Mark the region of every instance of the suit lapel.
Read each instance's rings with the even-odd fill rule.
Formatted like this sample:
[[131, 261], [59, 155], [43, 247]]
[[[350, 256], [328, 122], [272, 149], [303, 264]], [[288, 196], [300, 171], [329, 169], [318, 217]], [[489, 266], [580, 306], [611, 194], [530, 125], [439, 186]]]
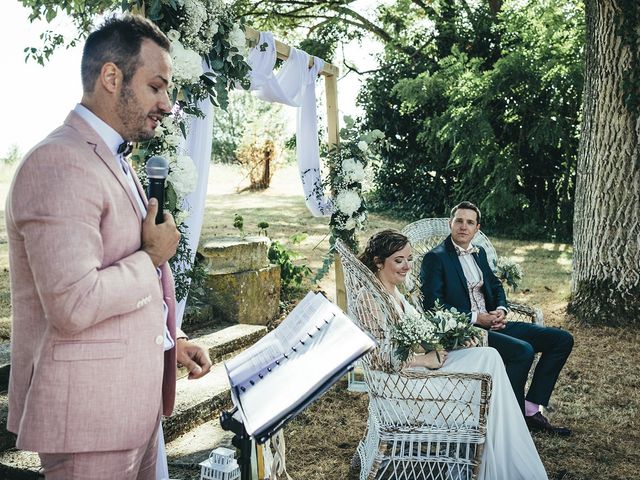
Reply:
[[97, 132], [90, 127], [79, 115], [72, 111], [67, 117], [64, 123], [75, 129], [86, 139], [87, 143], [93, 147], [93, 150], [97, 156], [105, 165], [113, 175], [117, 181], [124, 190], [131, 203], [132, 207], [142, 222], [143, 214], [139, 210], [138, 204], [123, 172], [118, 160], [112, 153]]
[[445, 240], [446, 251], [449, 255], [450, 260], [453, 265], [465, 291], [468, 289], [468, 283], [463, 271], [457, 254], [454, 247], [450, 236]]

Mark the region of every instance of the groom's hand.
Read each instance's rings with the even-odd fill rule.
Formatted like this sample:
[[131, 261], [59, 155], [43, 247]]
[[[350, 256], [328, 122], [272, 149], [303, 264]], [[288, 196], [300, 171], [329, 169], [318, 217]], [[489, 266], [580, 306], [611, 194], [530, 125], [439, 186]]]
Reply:
[[488, 313], [495, 316], [491, 327], [492, 330], [500, 330], [505, 328], [507, 320], [506, 319], [506, 312], [502, 309], [498, 309]]
[[477, 325], [486, 329], [493, 329], [493, 326], [497, 319], [495, 312], [489, 312], [485, 313], [478, 313], [476, 319], [476, 325]]

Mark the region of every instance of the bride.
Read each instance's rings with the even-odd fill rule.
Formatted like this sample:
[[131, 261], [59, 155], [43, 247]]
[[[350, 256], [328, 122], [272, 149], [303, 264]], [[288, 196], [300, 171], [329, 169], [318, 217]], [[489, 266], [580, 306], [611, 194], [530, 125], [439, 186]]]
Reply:
[[[530, 435], [507, 376], [501, 357], [495, 349], [488, 347], [478, 347], [438, 353], [432, 352], [424, 354], [413, 354], [405, 368], [426, 368], [449, 372], [490, 374], [492, 378], [491, 404], [487, 418], [487, 431], [478, 480], [540, 480], [548, 478]], [[396, 308], [400, 314], [416, 312], [415, 308], [407, 301], [397, 288], [404, 280], [411, 268], [412, 258], [412, 249], [407, 237], [394, 230], [385, 230], [373, 235], [368, 241], [365, 249], [359, 258], [375, 275], [393, 299]]]

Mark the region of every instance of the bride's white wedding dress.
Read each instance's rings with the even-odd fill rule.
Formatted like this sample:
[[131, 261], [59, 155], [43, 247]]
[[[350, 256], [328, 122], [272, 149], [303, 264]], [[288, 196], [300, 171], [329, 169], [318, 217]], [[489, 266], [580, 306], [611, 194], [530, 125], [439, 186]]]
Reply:
[[[449, 352], [444, 365], [438, 371], [468, 373], [486, 373], [492, 376], [492, 389], [487, 418], [487, 433], [478, 480], [547, 480], [548, 478], [529, 432], [506, 373], [501, 357], [496, 350], [490, 347], [477, 347], [457, 350]], [[397, 296], [403, 300], [400, 306], [395, 298], [396, 307], [402, 313], [416, 310], [399, 292]]]

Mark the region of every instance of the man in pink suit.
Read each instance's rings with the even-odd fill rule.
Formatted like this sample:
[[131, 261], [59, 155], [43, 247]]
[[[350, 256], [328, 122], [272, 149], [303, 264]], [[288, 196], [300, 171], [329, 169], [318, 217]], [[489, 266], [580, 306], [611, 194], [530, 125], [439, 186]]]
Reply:
[[46, 479], [155, 479], [157, 435], [161, 415], [171, 415], [175, 395], [176, 361], [186, 366], [194, 379], [207, 373], [211, 365], [206, 351], [189, 342], [176, 326], [173, 278], [167, 262], [174, 254], [180, 237], [172, 217], [167, 213], [163, 224], [153, 222], [158, 206], [154, 198], [147, 204], [137, 178], [117, 149], [125, 141], [141, 141], [151, 138], [162, 117], [172, 109], [167, 93], [172, 77], [168, 38], [153, 24], [140, 16], [113, 17], [87, 38], [82, 61], [83, 98], [61, 126], [28, 153], [17, 171], [7, 200], [6, 219], [8, 232], [13, 320], [8, 429], [17, 434], [17, 447], [39, 452]]

